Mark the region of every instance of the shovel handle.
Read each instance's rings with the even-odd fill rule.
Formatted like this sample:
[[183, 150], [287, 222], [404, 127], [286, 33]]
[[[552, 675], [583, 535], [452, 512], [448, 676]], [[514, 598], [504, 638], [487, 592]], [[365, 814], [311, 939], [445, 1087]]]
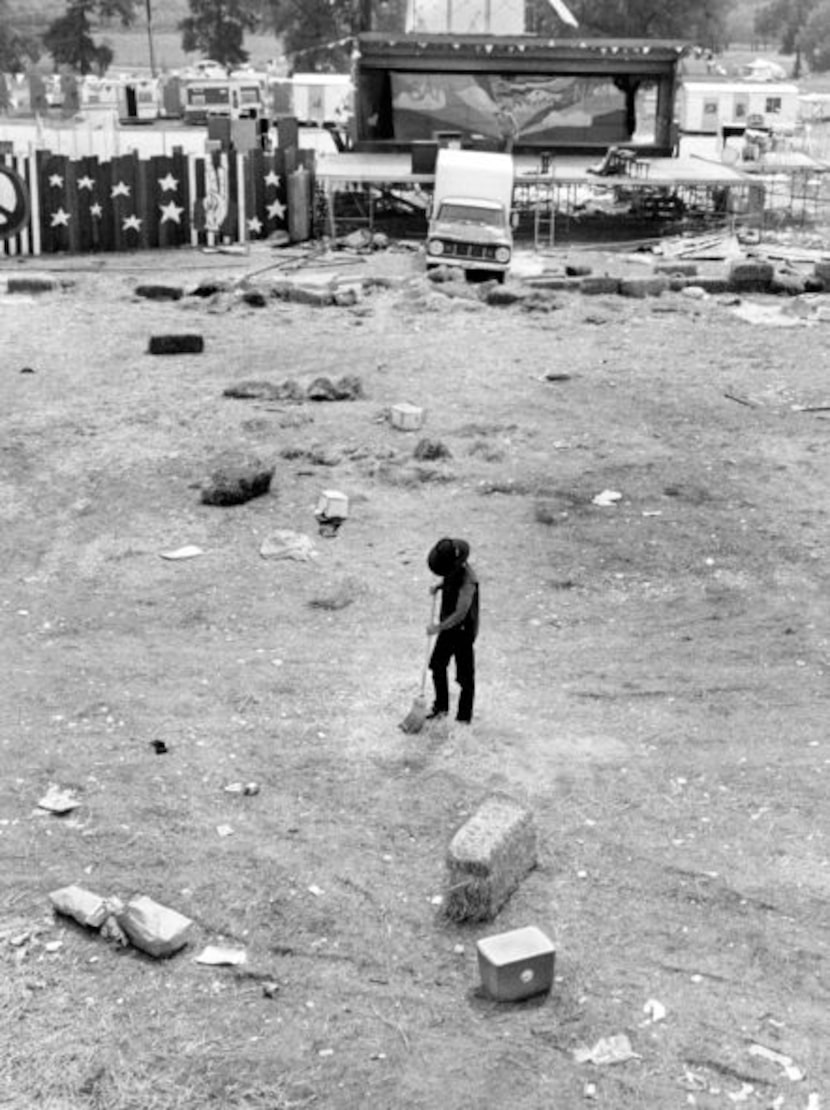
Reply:
[[[422, 671], [420, 689], [421, 697], [423, 697], [426, 689], [426, 681], [432, 645], [432, 638], [428, 633], [427, 640], [426, 654]], [[436, 616], [437, 604], [437, 595], [438, 591], [436, 590], [432, 597], [431, 619], [430, 623], [434, 625]]]

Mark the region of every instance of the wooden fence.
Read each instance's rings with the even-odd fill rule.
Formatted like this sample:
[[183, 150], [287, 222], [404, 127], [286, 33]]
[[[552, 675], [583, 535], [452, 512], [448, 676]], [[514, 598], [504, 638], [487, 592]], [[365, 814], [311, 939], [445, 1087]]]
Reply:
[[[103, 162], [96, 157], [72, 158], [41, 150], [25, 156], [0, 155], [0, 164], [13, 171], [24, 184], [31, 211], [29, 223], [16, 234], [0, 240], [0, 255], [96, 252], [238, 243], [267, 238], [276, 231], [287, 232], [292, 242], [307, 239], [313, 234], [314, 152], [285, 148], [274, 151], [222, 152], [194, 155], [175, 150], [172, 154], [141, 159], [135, 152]], [[0, 205], [8, 231], [15, 218]]]

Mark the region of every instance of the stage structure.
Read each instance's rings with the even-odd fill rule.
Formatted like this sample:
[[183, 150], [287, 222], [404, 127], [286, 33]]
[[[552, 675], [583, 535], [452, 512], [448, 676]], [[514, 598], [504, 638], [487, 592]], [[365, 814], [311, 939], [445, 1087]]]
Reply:
[[373, 32], [358, 37], [354, 71], [356, 149], [377, 152], [410, 150], [414, 144], [452, 139], [462, 146], [522, 153], [599, 153], [614, 145], [627, 145], [655, 155], [671, 155], [676, 141], [674, 118], [678, 65], [687, 44], [653, 40], [555, 40], [530, 36], [412, 34], [397, 37]]

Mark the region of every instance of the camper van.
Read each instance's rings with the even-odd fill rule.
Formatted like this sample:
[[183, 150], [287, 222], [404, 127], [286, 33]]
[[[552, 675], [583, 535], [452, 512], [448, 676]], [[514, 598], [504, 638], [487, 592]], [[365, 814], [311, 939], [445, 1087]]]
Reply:
[[678, 125], [681, 133], [691, 135], [720, 135], [724, 127], [732, 129], [751, 127], [781, 130], [794, 129], [798, 119], [798, 88], [795, 84], [776, 82], [761, 83], [743, 82], [723, 82], [686, 80], [680, 86], [678, 98]]
[[264, 102], [262, 86], [257, 76], [241, 78], [187, 78], [183, 84], [183, 119], [188, 124], [205, 124], [209, 118], [218, 116], [232, 119], [257, 118], [264, 114]]
[[435, 182], [430, 212], [427, 241], [427, 269], [445, 265], [472, 271], [488, 271], [499, 281], [503, 281], [512, 259], [513, 237], [512, 201], [514, 177], [513, 160], [511, 154], [446, 148], [437, 151]]

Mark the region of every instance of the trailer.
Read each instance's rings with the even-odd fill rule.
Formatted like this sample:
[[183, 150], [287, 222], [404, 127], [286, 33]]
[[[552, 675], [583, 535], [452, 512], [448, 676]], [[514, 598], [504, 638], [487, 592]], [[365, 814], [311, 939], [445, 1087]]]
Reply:
[[353, 84], [349, 75], [341, 74], [301, 73], [293, 76], [290, 80], [291, 114], [295, 116], [300, 123], [322, 126], [330, 125], [343, 126], [353, 114]]
[[732, 82], [684, 80], [680, 86], [677, 104], [679, 132], [689, 135], [720, 135], [725, 127], [732, 133], [742, 128], [760, 128], [770, 130], [793, 130], [797, 126], [799, 111], [798, 87], [794, 84], [781, 82]]
[[233, 119], [251, 118], [258, 119], [266, 114], [263, 82], [257, 77], [248, 77], [240, 79], [226, 78], [186, 78], [182, 84], [183, 106], [183, 120], [190, 124], [206, 124], [210, 117], [223, 117]]

